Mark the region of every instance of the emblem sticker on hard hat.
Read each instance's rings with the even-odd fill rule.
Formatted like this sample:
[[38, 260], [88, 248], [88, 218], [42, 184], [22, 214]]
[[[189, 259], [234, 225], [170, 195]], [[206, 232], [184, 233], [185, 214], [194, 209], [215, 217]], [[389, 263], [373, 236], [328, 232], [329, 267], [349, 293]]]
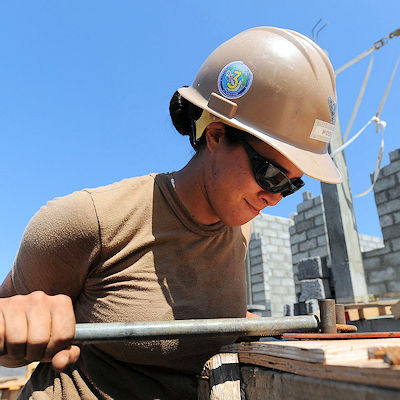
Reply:
[[235, 61], [226, 65], [221, 71], [218, 77], [218, 87], [221, 94], [225, 97], [229, 99], [235, 99], [240, 97], [244, 95], [249, 89], [252, 83], [253, 75], [251, 71], [248, 66], [241, 61]]

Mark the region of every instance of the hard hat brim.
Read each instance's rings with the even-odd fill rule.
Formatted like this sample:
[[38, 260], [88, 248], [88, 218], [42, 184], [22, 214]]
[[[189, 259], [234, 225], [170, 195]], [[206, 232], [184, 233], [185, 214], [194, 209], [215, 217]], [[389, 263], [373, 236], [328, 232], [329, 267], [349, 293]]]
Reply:
[[342, 176], [327, 151], [319, 153], [297, 147], [297, 146], [287, 143], [275, 137], [267, 132], [255, 129], [250, 126], [243, 123], [234, 118], [228, 118], [224, 115], [219, 113], [208, 107], [207, 102], [201, 94], [192, 87], [183, 87], [178, 90], [183, 97], [197, 106], [217, 117], [227, 124], [249, 133], [271, 146], [292, 162], [298, 168], [305, 174], [320, 181], [333, 184], [338, 184], [342, 182]]

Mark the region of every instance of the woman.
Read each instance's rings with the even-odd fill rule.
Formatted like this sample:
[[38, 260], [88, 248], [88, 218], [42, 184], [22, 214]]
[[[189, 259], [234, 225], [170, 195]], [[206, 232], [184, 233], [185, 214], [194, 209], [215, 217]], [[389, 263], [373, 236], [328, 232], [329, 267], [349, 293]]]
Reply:
[[129, 179], [100, 188], [83, 190], [50, 202], [35, 215], [26, 230], [13, 268], [2, 286], [0, 335], [3, 352], [0, 361], [4, 366], [19, 366], [35, 360], [42, 361], [23, 391], [22, 398], [86, 399], [196, 399], [196, 377], [205, 361], [222, 345], [235, 341], [232, 337], [133, 342], [82, 346], [70, 346], [76, 322], [119, 322], [200, 318], [242, 317], [246, 316], [245, 276], [243, 263], [249, 238], [249, 221], [266, 207], [274, 205], [303, 186], [302, 173], [326, 182], [340, 183], [340, 175], [326, 151], [335, 121], [335, 90], [333, 70], [326, 55], [315, 43], [293, 31], [268, 27], [247, 30], [218, 47], [203, 64], [192, 86], [183, 88], [174, 94], [170, 104], [171, 117], [178, 132], [189, 136], [196, 153], [181, 171]]

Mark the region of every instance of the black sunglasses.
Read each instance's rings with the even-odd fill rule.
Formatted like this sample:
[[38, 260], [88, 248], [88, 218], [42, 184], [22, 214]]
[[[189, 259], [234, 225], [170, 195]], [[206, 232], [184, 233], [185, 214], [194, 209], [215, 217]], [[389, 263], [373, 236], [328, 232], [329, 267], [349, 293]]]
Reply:
[[279, 193], [284, 197], [292, 194], [304, 186], [303, 180], [299, 178], [291, 179], [277, 166], [267, 159], [263, 157], [254, 150], [245, 140], [241, 140], [241, 143], [247, 154], [251, 164], [256, 182], [264, 190], [271, 193]]

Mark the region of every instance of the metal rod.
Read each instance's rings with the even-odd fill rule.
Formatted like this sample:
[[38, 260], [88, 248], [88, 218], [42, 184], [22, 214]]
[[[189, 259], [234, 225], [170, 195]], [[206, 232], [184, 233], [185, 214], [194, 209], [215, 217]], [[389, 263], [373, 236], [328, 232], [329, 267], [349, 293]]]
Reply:
[[345, 311], [344, 306], [343, 304], [336, 304], [335, 308], [336, 314], [336, 324], [346, 325]]
[[319, 304], [321, 320], [321, 333], [337, 333], [336, 323], [335, 300], [331, 299], [322, 299], [324, 300], [319, 300]]
[[319, 328], [319, 322], [316, 316], [312, 315], [310, 316], [295, 316], [279, 318], [240, 318], [206, 319], [147, 322], [123, 323], [93, 323], [77, 324], [73, 343], [78, 344], [88, 342], [92, 343], [101, 342], [109, 342], [129, 340], [173, 339], [188, 336], [215, 336], [228, 335], [251, 336], [276, 336], [288, 332], [316, 332]]

